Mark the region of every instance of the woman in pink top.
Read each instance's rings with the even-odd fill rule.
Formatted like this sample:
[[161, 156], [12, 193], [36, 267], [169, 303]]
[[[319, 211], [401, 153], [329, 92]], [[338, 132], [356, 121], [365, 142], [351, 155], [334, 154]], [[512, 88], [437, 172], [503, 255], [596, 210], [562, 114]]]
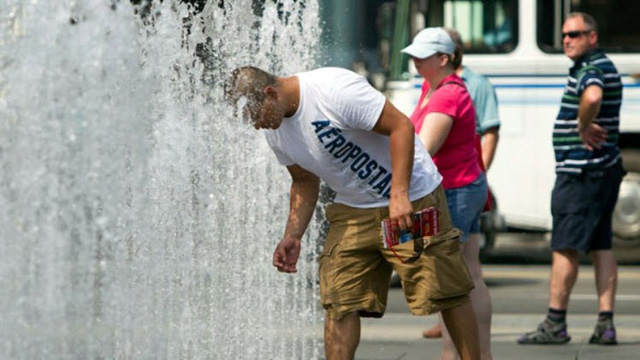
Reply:
[[[470, 295], [478, 323], [481, 355], [483, 360], [492, 359], [490, 348], [491, 303], [489, 293], [483, 279], [479, 256], [480, 226], [480, 215], [483, 209], [487, 194], [487, 184], [485, 176], [479, 165], [475, 144], [476, 140], [476, 129], [475, 111], [472, 100], [462, 80], [454, 71], [462, 61], [462, 49], [456, 47], [447, 32], [441, 28], [427, 28], [418, 33], [411, 44], [401, 51], [411, 56], [417, 71], [425, 79], [422, 89], [422, 94], [411, 118], [417, 134], [431, 155], [443, 178], [443, 185], [454, 225], [463, 232], [461, 239], [463, 254], [476, 287]], [[449, 334], [443, 330], [443, 346], [442, 359], [457, 359], [458, 355]]]

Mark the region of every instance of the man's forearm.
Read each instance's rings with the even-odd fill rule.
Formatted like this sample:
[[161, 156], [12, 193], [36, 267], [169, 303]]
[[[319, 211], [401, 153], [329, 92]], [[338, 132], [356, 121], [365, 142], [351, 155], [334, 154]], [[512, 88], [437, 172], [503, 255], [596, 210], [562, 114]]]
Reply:
[[414, 130], [408, 121], [406, 126], [400, 127], [390, 134], [390, 148], [392, 164], [392, 171], [393, 175], [392, 179], [391, 190], [392, 196], [403, 196], [408, 194], [410, 180], [413, 169], [414, 149]]
[[493, 128], [488, 130], [483, 134], [482, 139], [481, 147], [482, 151], [482, 157], [486, 170], [489, 170], [494, 158], [499, 138], [498, 130], [497, 128]]
[[291, 236], [295, 238], [300, 239], [304, 233], [309, 223], [314, 211], [318, 199], [319, 183], [319, 178], [309, 178], [303, 180], [293, 181], [291, 186], [289, 215], [285, 232], [285, 236]]
[[596, 117], [599, 112], [600, 108], [600, 103], [596, 104], [586, 103], [583, 106], [583, 101], [581, 100], [579, 109], [578, 114], [578, 122], [579, 120], [578, 127], [579, 131], [582, 131], [595, 121]]
[[372, 130], [383, 135], [389, 136], [390, 140], [390, 152], [392, 172], [391, 189], [389, 204], [389, 218], [397, 222], [401, 229], [410, 227], [412, 223], [410, 215], [412, 210], [412, 206], [409, 198], [409, 186], [413, 169], [414, 155], [414, 143], [415, 139], [414, 128], [411, 122], [387, 100], [380, 116], [380, 117]]

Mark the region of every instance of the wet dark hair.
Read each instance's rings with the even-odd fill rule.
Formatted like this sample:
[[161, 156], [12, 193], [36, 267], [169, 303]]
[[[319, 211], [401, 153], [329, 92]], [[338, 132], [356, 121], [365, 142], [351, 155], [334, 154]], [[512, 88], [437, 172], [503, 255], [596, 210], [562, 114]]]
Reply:
[[262, 103], [265, 97], [264, 89], [268, 86], [277, 86], [278, 82], [277, 77], [265, 71], [255, 67], [249, 66], [234, 69], [225, 85], [225, 93], [230, 100], [234, 102], [238, 100], [239, 97], [244, 96], [250, 101], [258, 103]]

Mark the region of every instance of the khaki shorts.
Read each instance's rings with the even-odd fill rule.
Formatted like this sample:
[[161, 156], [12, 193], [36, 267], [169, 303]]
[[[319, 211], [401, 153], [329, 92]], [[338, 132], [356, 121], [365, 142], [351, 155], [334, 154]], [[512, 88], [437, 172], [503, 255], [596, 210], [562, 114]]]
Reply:
[[[412, 203], [414, 211], [436, 205], [439, 211], [439, 222], [440, 232], [436, 235], [422, 238], [424, 243], [422, 253], [415, 262], [404, 263], [389, 249], [383, 247], [381, 221], [388, 217], [388, 207], [364, 209], [333, 203], [327, 209], [326, 214], [330, 228], [319, 263], [321, 300], [329, 318], [338, 320], [348, 313], [357, 312], [364, 317], [381, 317], [385, 311], [391, 273], [393, 269], [399, 276], [410, 311], [416, 315], [426, 315], [458, 306], [469, 301], [468, 293], [473, 289], [473, 283], [460, 252], [459, 241], [460, 231], [453, 227], [443, 189], [439, 186], [434, 192]], [[404, 258], [410, 258], [415, 252], [413, 240], [394, 247], [396, 253]]]

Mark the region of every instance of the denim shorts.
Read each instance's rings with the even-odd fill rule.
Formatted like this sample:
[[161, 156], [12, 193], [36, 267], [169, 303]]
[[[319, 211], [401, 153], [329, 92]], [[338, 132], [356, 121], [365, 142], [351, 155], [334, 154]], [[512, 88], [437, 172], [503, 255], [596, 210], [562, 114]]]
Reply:
[[461, 230], [463, 233], [460, 239], [462, 243], [466, 243], [468, 234], [480, 232], [480, 217], [486, 201], [488, 191], [486, 178], [483, 172], [471, 183], [459, 188], [454, 188], [445, 190], [447, 200], [454, 226]]

